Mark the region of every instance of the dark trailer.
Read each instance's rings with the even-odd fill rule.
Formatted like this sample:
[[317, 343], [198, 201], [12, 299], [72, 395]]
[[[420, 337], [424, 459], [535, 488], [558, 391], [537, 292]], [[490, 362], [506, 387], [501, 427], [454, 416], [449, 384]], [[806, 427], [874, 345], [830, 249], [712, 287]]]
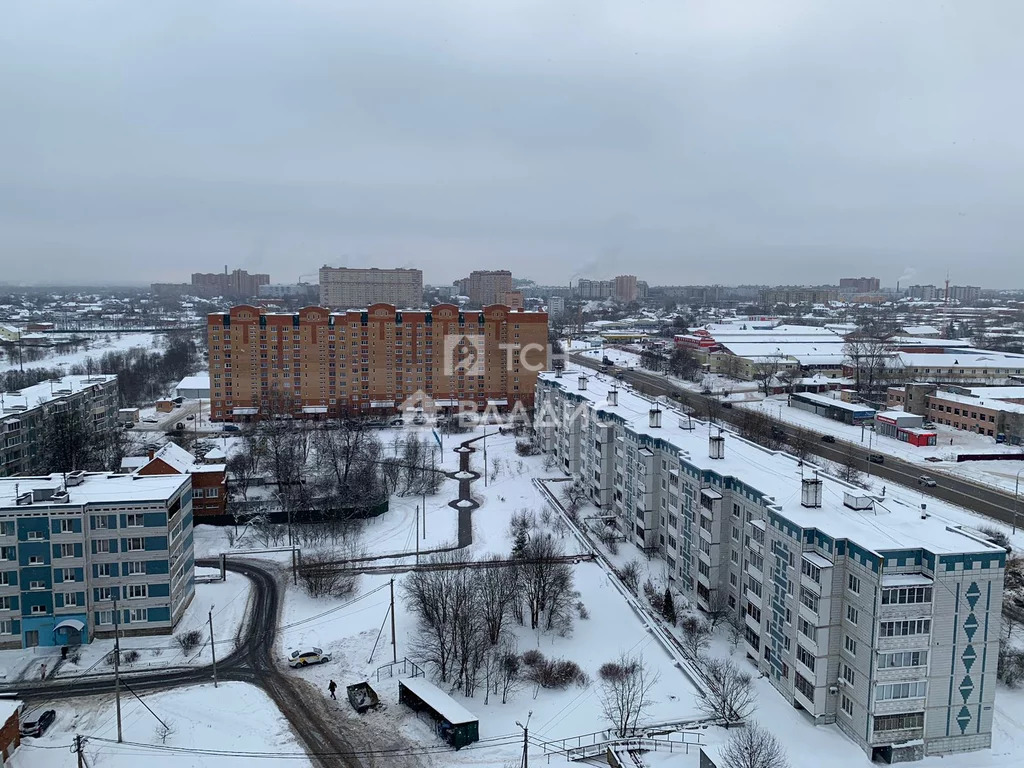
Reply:
[[457, 750], [479, 740], [479, 721], [475, 716], [448, 695], [422, 677], [403, 679], [399, 681], [399, 701], [419, 713], [426, 713], [434, 722], [437, 734]]

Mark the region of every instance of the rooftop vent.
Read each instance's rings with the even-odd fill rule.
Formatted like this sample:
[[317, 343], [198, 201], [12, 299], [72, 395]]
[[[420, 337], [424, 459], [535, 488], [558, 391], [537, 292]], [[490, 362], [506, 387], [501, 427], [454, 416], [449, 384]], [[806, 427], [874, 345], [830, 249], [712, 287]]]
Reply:
[[581, 374], [578, 378], [578, 389], [581, 391], [585, 391], [587, 388], [587, 377]]
[[618, 397], [618, 393], [616, 388], [613, 387], [608, 390], [607, 395], [607, 406], [617, 406]]
[[661, 409], [655, 404], [649, 409], [649, 426], [652, 428], [661, 428], [662, 413]]
[[801, 484], [801, 505], [808, 508], [820, 508], [822, 505], [822, 481], [817, 477], [812, 478], [803, 478]]
[[844, 506], [856, 510], [864, 511], [873, 509], [874, 505], [874, 499], [866, 494], [858, 493], [844, 492]]
[[79, 485], [85, 480], [85, 472], [81, 470], [69, 472], [65, 479], [65, 487], [71, 487]]
[[926, 503], [921, 503], [921, 519], [926, 519], [931, 516], [927, 513], [927, 507]]
[[65, 489], [59, 489], [54, 492], [49, 501], [54, 504], [65, 504], [69, 502], [69, 492]]
[[555, 371], [555, 378], [562, 378], [562, 374], [563, 374], [562, 368], [556, 368]]
[[33, 494], [31, 491], [27, 491], [16, 496], [16, 506], [31, 505], [33, 502]]
[[58, 487], [41, 487], [32, 489], [33, 502], [49, 501], [58, 490]]
[[713, 459], [724, 459], [725, 450], [724, 446], [725, 440], [724, 436], [720, 433], [717, 435], [712, 435], [709, 439], [709, 457]]

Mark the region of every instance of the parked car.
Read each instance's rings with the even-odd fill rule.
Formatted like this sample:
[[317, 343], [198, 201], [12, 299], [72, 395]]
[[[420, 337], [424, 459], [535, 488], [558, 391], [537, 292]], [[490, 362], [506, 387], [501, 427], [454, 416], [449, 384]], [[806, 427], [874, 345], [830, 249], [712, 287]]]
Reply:
[[175, 426], [175, 430], [181, 431], [185, 429], [185, 423], [183, 422], [177, 422]]
[[160, 421], [155, 417], [146, 417], [141, 420], [146, 423], [157, 423]]
[[420, 426], [425, 425], [427, 420], [425, 416], [421, 414], [417, 414], [412, 420], [414, 425]]
[[388, 422], [390, 426], [403, 426], [405, 422], [403, 417], [395, 417], [391, 418]]
[[195, 417], [194, 414], [191, 414], [186, 417], [186, 420], [194, 420]]
[[20, 728], [20, 735], [23, 737], [41, 737], [54, 721], [56, 716], [56, 711], [51, 709], [45, 711], [35, 720], [22, 722]]
[[290, 655], [288, 661], [289, 666], [293, 668], [304, 667], [313, 664], [322, 664], [330, 661], [330, 655], [319, 648], [312, 647], [305, 649], [293, 651]]
[[830, 443], [835, 444], [836, 440], [834, 436], [826, 434], [821, 436], [821, 441], [826, 443]]
[[722, 404], [722, 408], [727, 409], [732, 409], [733, 407], [732, 403], [728, 401], [723, 401]]
[[880, 454], [875, 453], [869, 454], [868, 459], [870, 462], [878, 464], [884, 464], [884, 456]]
[[236, 432], [240, 431], [240, 426], [233, 424], [226, 424], [221, 428], [226, 432]]
[[927, 487], [936, 487], [937, 484], [935, 480], [929, 476], [925, 475], [921, 475], [918, 479], [918, 484], [923, 485]]

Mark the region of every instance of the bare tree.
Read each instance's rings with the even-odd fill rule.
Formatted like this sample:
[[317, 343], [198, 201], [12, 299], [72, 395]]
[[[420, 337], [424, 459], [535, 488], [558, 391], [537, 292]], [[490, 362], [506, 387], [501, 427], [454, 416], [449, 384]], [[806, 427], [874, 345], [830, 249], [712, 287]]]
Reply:
[[639, 721], [647, 707], [652, 703], [650, 692], [659, 679], [659, 674], [651, 671], [644, 662], [643, 657], [631, 657], [623, 653], [617, 660], [603, 664], [598, 673], [601, 679], [600, 696], [603, 712], [619, 737], [624, 737], [636, 731]]
[[752, 371], [752, 377], [758, 384], [761, 390], [765, 395], [769, 395], [773, 386], [776, 382], [776, 378], [778, 374], [782, 369], [785, 358], [780, 352], [763, 357], [754, 364]]
[[[510, 567], [494, 567], [481, 569], [477, 582], [481, 597], [479, 607], [484, 623], [488, 642], [492, 646], [498, 645], [502, 638], [505, 621], [508, 617], [518, 589], [517, 569]], [[488, 559], [495, 562], [502, 560], [498, 555], [491, 555]]]
[[641, 568], [641, 564], [638, 560], [634, 559], [627, 563], [617, 574], [625, 586], [634, 594], [639, 594], [639, 580]]
[[868, 329], [846, 337], [844, 351], [855, 372], [855, 387], [859, 392], [874, 393], [879, 389], [881, 384], [886, 378], [886, 368], [893, 366], [893, 348], [888, 336], [884, 331]]
[[798, 428], [790, 435], [789, 444], [794, 455], [803, 461], [807, 456], [813, 443], [812, 434], [807, 430], [803, 428]]
[[786, 752], [781, 743], [772, 733], [753, 722], [734, 732], [722, 750], [722, 768], [788, 768], [789, 764]]
[[717, 627], [719, 623], [728, 617], [730, 611], [726, 595], [720, 588], [712, 591], [709, 601], [709, 607], [706, 614], [710, 623], [710, 628], [713, 632]]
[[355, 592], [359, 574], [351, 570], [346, 570], [336, 564], [334, 556], [320, 553], [304, 556], [302, 566], [298, 571], [298, 577], [304, 588], [311, 597], [342, 597], [350, 595]]
[[716, 659], [704, 658], [703, 663], [709, 684], [706, 695], [697, 702], [699, 709], [709, 716], [722, 719], [728, 725], [744, 721], [756, 709], [756, 696], [753, 689], [751, 674], [741, 670], [729, 659]]
[[[434, 667], [442, 684], [451, 679], [457, 654], [456, 623], [460, 606], [457, 601], [462, 591], [457, 587], [463, 577], [458, 570], [451, 569], [436, 570], [417, 570], [409, 574], [402, 586], [405, 599], [411, 613], [416, 616], [418, 633], [413, 645], [415, 654]], [[454, 553], [440, 553], [431, 556], [430, 562], [442, 565], [457, 562]]]
[[502, 704], [506, 703], [510, 697], [520, 686], [522, 682], [522, 662], [516, 650], [513, 640], [507, 640], [498, 648], [499, 664], [496, 686], [500, 689]]
[[578, 517], [579, 510], [588, 502], [588, 493], [586, 483], [583, 478], [577, 476], [571, 482], [563, 484], [562, 497], [564, 501], [567, 514], [574, 522]]
[[571, 627], [572, 611], [575, 601], [571, 566], [560, 559], [564, 554], [561, 544], [549, 533], [533, 535], [527, 542], [523, 557], [525, 561], [520, 570], [521, 579], [520, 583], [522, 598], [529, 609], [531, 629], [539, 629], [542, 613], [547, 611], [545, 629], [557, 629], [563, 633], [567, 630], [566, 623]]
[[682, 642], [684, 647], [693, 659], [698, 658], [706, 647], [710, 644], [711, 630], [709, 625], [701, 616], [690, 614], [683, 617], [680, 622], [680, 627], [682, 631]]
[[731, 650], [735, 651], [739, 643], [744, 639], [746, 630], [745, 622], [738, 614], [730, 613], [728, 620], [728, 628], [729, 642]]

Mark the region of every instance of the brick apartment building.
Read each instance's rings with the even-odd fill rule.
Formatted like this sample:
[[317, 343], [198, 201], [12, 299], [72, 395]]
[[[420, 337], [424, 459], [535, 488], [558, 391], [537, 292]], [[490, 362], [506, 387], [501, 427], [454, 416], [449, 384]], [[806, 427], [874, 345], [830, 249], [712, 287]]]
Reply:
[[[297, 417], [336, 417], [346, 414], [393, 414], [404, 401], [422, 391], [441, 408], [452, 408], [471, 400], [478, 408], [532, 405], [537, 372], [546, 366], [547, 313], [514, 311], [503, 305], [490, 305], [478, 311], [461, 311], [453, 304], [441, 304], [427, 310], [409, 312], [381, 302], [361, 311], [333, 313], [322, 307], [306, 307], [295, 313], [270, 313], [247, 304], [207, 316], [210, 357], [211, 419], [244, 422], [283, 410]], [[518, 345], [522, 355], [512, 354], [508, 345]], [[465, 361], [478, 361], [478, 366], [466, 367]], [[454, 349], [463, 338], [469, 342]]]
[[471, 303], [477, 306], [486, 306], [500, 302], [504, 293], [513, 291], [512, 272], [507, 270], [498, 270], [488, 271], [478, 270], [470, 273], [468, 280], [468, 295]]
[[861, 293], [876, 292], [880, 290], [880, 280], [876, 277], [859, 277], [855, 278], [840, 278], [839, 287], [841, 291], [846, 292]]
[[633, 275], [618, 275], [614, 281], [614, 298], [619, 301], [629, 303], [638, 300], [638, 294], [637, 277]]
[[974, 388], [950, 386], [941, 389], [937, 384], [923, 383], [913, 383], [900, 387], [890, 387], [887, 392], [887, 406], [892, 407], [902, 407], [905, 411], [922, 416], [934, 423], [999, 439], [1014, 445], [1024, 444], [1024, 387], [978, 387]]
[[391, 304], [401, 308], [420, 307], [423, 303], [423, 280], [422, 271], [418, 269], [338, 268], [324, 266], [319, 270], [320, 303], [329, 309], [344, 310], [368, 306], [379, 303]]
[[260, 286], [270, 284], [270, 275], [261, 273], [251, 274], [245, 270], [236, 269], [228, 273], [226, 267], [224, 273], [193, 273], [191, 277], [191, 283], [197, 295], [206, 297], [215, 296], [222, 296], [238, 299], [252, 298], [258, 296]]
[[187, 451], [174, 443], [168, 443], [155, 451], [151, 450], [144, 456], [122, 458], [121, 468], [140, 476], [159, 475], [188, 474], [192, 476], [192, 515], [202, 521], [225, 516], [227, 495], [226, 482], [226, 465], [222, 461], [200, 461]]

